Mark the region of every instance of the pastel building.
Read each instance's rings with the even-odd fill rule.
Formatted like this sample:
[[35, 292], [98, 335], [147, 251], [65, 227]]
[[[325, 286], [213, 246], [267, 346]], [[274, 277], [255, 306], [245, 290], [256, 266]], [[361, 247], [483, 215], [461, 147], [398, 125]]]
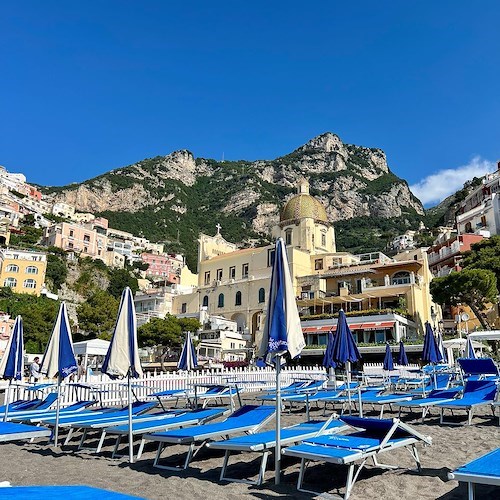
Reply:
[[0, 249], [0, 286], [12, 288], [15, 293], [25, 293], [39, 296], [45, 281], [45, 277], [47, 261], [46, 254], [41, 252], [12, 249]]
[[[285, 204], [279, 222], [272, 232], [273, 238], [282, 237], [286, 242], [290, 268], [300, 313], [304, 319], [304, 329], [311, 316], [336, 313], [341, 307], [351, 315], [365, 316], [364, 320], [358, 321], [357, 335], [360, 340], [372, 342], [397, 339], [403, 336], [415, 336], [422, 333], [424, 322], [430, 318], [431, 299], [429, 285], [432, 276], [429, 270], [426, 251], [409, 250], [390, 258], [381, 253], [354, 255], [347, 252], [337, 252], [333, 225], [329, 223], [325, 207], [309, 193], [309, 184], [303, 180], [298, 187], [298, 193]], [[258, 342], [262, 333], [266, 312], [271, 269], [274, 257], [274, 245], [255, 248], [239, 249], [222, 237], [219, 225], [216, 236], [201, 234], [198, 241], [198, 285], [195, 292], [174, 298], [173, 309], [174, 314], [199, 316], [201, 310], [234, 321], [244, 338], [252, 342]], [[380, 326], [380, 315], [388, 315]], [[332, 320], [322, 320], [327, 325], [332, 325]], [[372, 335], [378, 325], [380, 333]]]
[[146, 272], [146, 276], [149, 276], [153, 278], [163, 278], [173, 283], [179, 283], [179, 278], [178, 273], [185, 263], [181, 255], [171, 255], [148, 253], [141, 253], [141, 260], [149, 266]]

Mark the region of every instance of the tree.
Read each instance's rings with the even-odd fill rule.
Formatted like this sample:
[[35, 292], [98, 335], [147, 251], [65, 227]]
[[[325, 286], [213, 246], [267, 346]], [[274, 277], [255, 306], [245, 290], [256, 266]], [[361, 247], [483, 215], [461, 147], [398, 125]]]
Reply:
[[117, 315], [119, 304], [118, 300], [104, 290], [100, 290], [91, 295], [88, 300], [80, 305], [77, 309], [77, 313], [79, 328], [90, 334], [90, 338], [100, 337], [98, 338], [110, 339]]
[[47, 262], [46, 277], [50, 279], [54, 285], [54, 289], [58, 290], [65, 281], [68, 273], [68, 270], [65, 262], [55, 255], [49, 254], [47, 256]]
[[178, 318], [172, 315], [167, 314], [164, 319], [154, 318], [147, 323], [138, 328], [138, 337], [141, 346], [156, 346], [162, 350], [161, 361], [161, 366], [163, 370], [166, 357], [172, 349], [179, 349], [182, 343], [182, 333], [189, 331], [197, 331], [201, 325], [198, 320], [191, 318]]
[[131, 275], [130, 272], [124, 269], [112, 269], [110, 272], [110, 280], [109, 285], [107, 290], [112, 296], [116, 298], [120, 298], [124, 288], [128, 286], [131, 290], [133, 294], [139, 289], [138, 282], [136, 277]]
[[452, 273], [447, 276], [433, 279], [430, 284], [430, 291], [435, 302], [441, 304], [459, 305], [461, 303], [467, 304], [472, 310], [485, 330], [491, 328], [485, 316], [482, 312], [487, 302], [495, 302], [498, 294], [496, 275], [491, 271], [483, 269], [463, 269], [462, 271]]
[[463, 268], [472, 269], [483, 269], [492, 271], [496, 276], [497, 280], [500, 284], [500, 236], [496, 235], [489, 238], [486, 238], [472, 245], [470, 251], [466, 252], [461, 264]]
[[6, 311], [12, 318], [21, 315], [23, 319], [25, 346], [27, 352], [34, 353], [39, 353], [43, 352], [47, 343], [55, 321], [59, 306], [59, 302], [47, 298], [24, 294], [9, 293], [3, 288], [0, 300], [0, 310]]

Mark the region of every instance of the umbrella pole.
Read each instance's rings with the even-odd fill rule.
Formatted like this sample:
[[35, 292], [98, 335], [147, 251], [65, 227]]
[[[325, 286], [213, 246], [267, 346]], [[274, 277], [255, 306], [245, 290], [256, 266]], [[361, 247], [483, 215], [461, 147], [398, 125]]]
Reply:
[[6, 422], [8, 417], [9, 404], [10, 400], [10, 391], [12, 379], [9, 380], [9, 385], [6, 387], [5, 392], [5, 403], [4, 422]]
[[278, 353], [275, 357], [276, 367], [276, 411], [275, 424], [276, 422], [275, 431], [276, 437], [275, 460], [275, 486], [280, 484], [281, 456], [281, 437], [280, 433], [281, 427], [281, 389], [280, 385], [281, 371], [281, 357]]
[[132, 424], [132, 395], [131, 382], [130, 371], [129, 369], [128, 378], [128, 422], [129, 454], [129, 463], [134, 463], [133, 451], [133, 447]]
[[351, 415], [351, 389], [350, 385], [351, 381], [350, 372], [350, 361], [346, 361], [346, 373], [347, 387], [348, 401], [349, 411], [349, 415]]
[[58, 375], [57, 387], [57, 391], [56, 412], [56, 421], [55, 425], [54, 442], [54, 446], [57, 447], [58, 445], [58, 436], [59, 432], [58, 425], [59, 427], [60, 407], [60, 389], [61, 379], [60, 375]]

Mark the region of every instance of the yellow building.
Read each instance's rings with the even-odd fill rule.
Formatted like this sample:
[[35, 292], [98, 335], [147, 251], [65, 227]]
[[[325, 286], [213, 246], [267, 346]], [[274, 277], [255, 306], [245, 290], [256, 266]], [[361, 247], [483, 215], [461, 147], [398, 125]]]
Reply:
[[[285, 204], [279, 223], [272, 231], [273, 238], [282, 237], [285, 241], [300, 313], [305, 318], [323, 313], [335, 313], [342, 307], [356, 323], [359, 342], [376, 342], [414, 336], [422, 332], [425, 321], [430, 320], [431, 300], [428, 284], [432, 278], [427, 261], [427, 254], [419, 249], [402, 253], [390, 258], [381, 253], [358, 255], [336, 251], [334, 227], [329, 223], [325, 207], [310, 194], [308, 182], [302, 179], [298, 187], [298, 193]], [[219, 225], [215, 236], [200, 234], [198, 258], [198, 286], [194, 293], [179, 296], [174, 299], [173, 314], [198, 315], [201, 310], [236, 321], [239, 329], [253, 342], [257, 342], [263, 329], [275, 245], [238, 250], [235, 244], [226, 241], [221, 235]], [[322, 321], [313, 321], [314, 328], [320, 329]], [[307, 343], [316, 343], [312, 335]], [[362, 322], [357, 316], [367, 317]]]
[[47, 262], [46, 254], [41, 252], [12, 249], [0, 249], [0, 286], [12, 288], [15, 293], [26, 293], [39, 296], [45, 281], [45, 277]]

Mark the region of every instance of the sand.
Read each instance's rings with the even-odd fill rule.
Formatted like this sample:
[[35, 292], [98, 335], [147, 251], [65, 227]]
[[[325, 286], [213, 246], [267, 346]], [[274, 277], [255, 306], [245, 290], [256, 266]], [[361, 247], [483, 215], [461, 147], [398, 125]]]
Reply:
[[[284, 456], [282, 485], [275, 487], [273, 470], [267, 470], [265, 483], [260, 487], [239, 483], [220, 483], [219, 478], [223, 453], [205, 449], [198, 454], [187, 471], [174, 472], [152, 468], [155, 448], [151, 443], [137, 464], [129, 465], [125, 459], [111, 460], [112, 441], [108, 441], [101, 455], [76, 450], [76, 438], [67, 447], [54, 449], [41, 440], [34, 443], [3, 443], [0, 449], [0, 480], [8, 480], [13, 485], [61, 485], [82, 484], [109, 489], [149, 499], [188, 499], [227, 500], [245, 497], [263, 499], [271, 497], [290, 498], [320, 498], [316, 496], [296, 492], [299, 464], [297, 460]], [[497, 418], [492, 419], [490, 408], [475, 415], [472, 426], [440, 426], [435, 416], [430, 416], [425, 424], [421, 424], [416, 413], [402, 418], [421, 433], [432, 436], [433, 446], [419, 448], [423, 469], [420, 474], [404, 468], [388, 471], [370, 467], [362, 472], [352, 491], [351, 500], [364, 500], [374, 498], [406, 500], [427, 499], [467, 499], [466, 485], [447, 479], [448, 472], [487, 452], [500, 446], [500, 429]], [[331, 493], [342, 492], [346, 476], [346, 467], [318, 463], [309, 467], [306, 476], [306, 487]], [[234, 466], [231, 471], [232, 476], [244, 476], [256, 479], [260, 455], [244, 454], [231, 459]], [[410, 454], [403, 449], [384, 457], [386, 462], [409, 468], [415, 466]], [[499, 498], [500, 491], [490, 486], [478, 486], [477, 499]], [[304, 421], [304, 409], [283, 414], [284, 425]], [[322, 411], [313, 410], [310, 418], [322, 418]], [[186, 448], [171, 447], [171, 454], [182, 453]], [[248, 394], [244, 402], [256, 402]], [[389, 411], [385, 416], [398, 416]], [[321, 498], [332, 498], [331, 494]]]

